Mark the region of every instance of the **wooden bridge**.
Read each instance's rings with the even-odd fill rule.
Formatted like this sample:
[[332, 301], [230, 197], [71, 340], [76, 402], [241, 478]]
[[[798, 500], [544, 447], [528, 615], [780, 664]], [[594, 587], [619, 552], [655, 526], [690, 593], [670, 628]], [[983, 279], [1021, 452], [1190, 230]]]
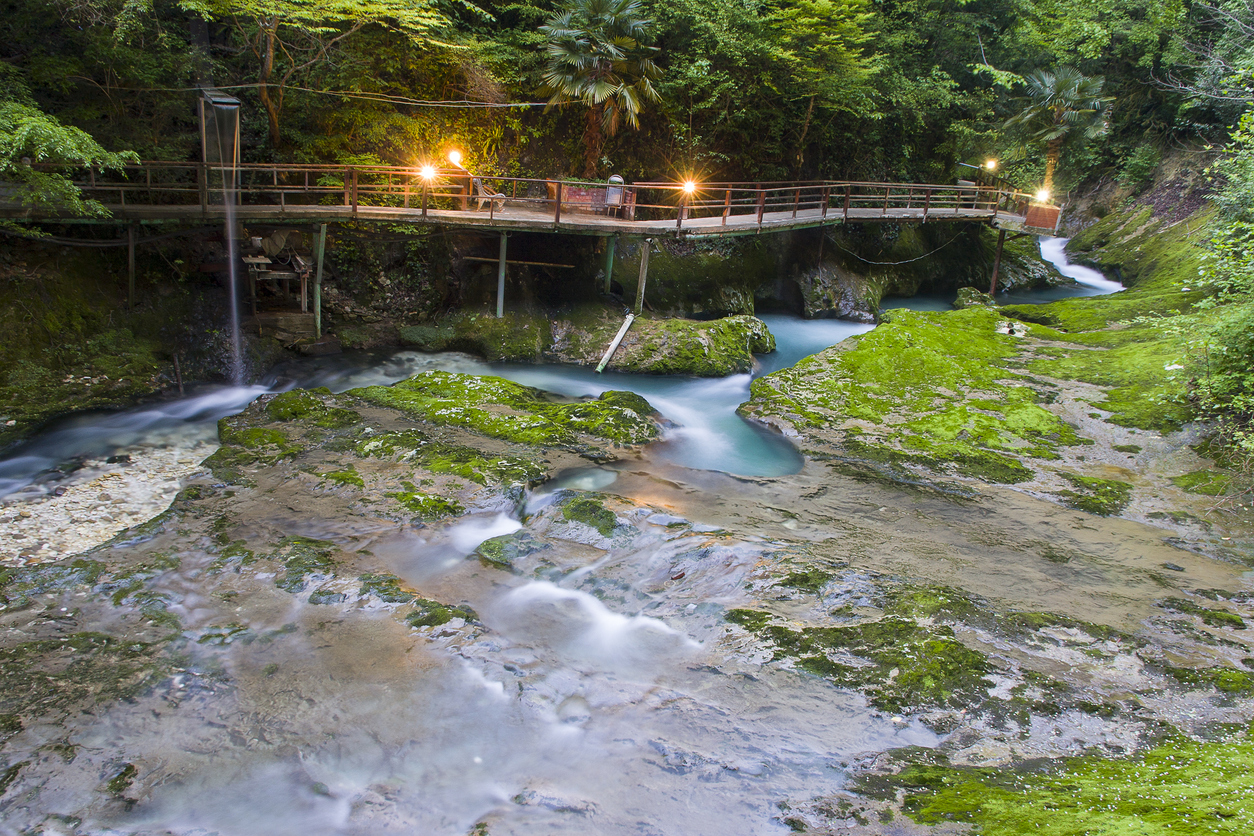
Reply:
[[[978, 222], [1000, 228], [992, 282], [995, 289], [1002, 245], [1008, 231], [1053, 234], [1060, 209], [1034, 202], [1031, 196], [987, 179], [949, 185], [836, 181], [699, 183], [643, 182], [633, 184], [503, 177], [476, 177], [462, 168], [252, 164], [226, 169], [202, 163], [150, 162], [107, 171], [91, 167], [74, 172], [74, 181], [86, 199], [98, 201], [110, 213], [104, 218], [76, 218], [54, 208], [36, 209], [6, 199], [0, 186], [0, 218], [34, 221], [128, 224], [129, 299], [134, 303], [136, 224], [142, 222], [235, 222], [253, 224], [320, 223], [312, 297], [314, 334], [321, 336], [320, 288], [327, 223], [361, 221], [468, 229], [499, 235], [496, 314], [503, 314], [508, 235], [512, 232], [563, 233], [606, 237], [605, 283], [608, 292], [617, 236], [700, 238], [748, 235], [850, 223]], [[642, 251], [636, 302], [637, 313], [643, 305], [650, 247]], [[306, 311], [306, 275], [301, 275], [301, 311]]]
[[[473, 177], [463, 169], [421, 169], [396, 167], [305, 165], [243, 165], [236, 169], [234, 188], [224, 190], [224, 171], [199, 163], [149, 162], [113, 171], [82, 169], [73, 180], [86, 197], [103, 204], [115, 221], [210, 221], [226, 219], [225, 193], [233, 194], [233, 217], [244, 223], [368, 221], [478, 229], [488, 232], [534, 231], [592, 235], [669, 236], [692, 238], [744, 235], [855, 222], [986, 222], [1003, 229], [1052, 232], [1057, 212], [1032, 212], [1055, 207], [1035, 206], [1029, 194], [985, 184], [940, 185], [844, 181], [684, 183], [645, 182], [628, 185], [505, 177]], [[66, 220], [64, 214], [0, 202], [0, 217], [27, 220]]]

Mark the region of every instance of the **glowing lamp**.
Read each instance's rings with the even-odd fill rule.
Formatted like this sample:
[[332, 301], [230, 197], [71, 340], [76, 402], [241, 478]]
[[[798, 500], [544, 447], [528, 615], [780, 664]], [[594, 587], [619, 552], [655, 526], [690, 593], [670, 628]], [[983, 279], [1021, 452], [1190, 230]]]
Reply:
[[455, 149], [448, 152], [448, 159], [454, 166], [459, 167], [461, 166], [462, 155], [460, 151]]
[[419, 173], [423, 180], [431, 181], [436, 175], [436, 170], [433, 165], [428, 164], [422, 166]]
[[1041, 189], [1036, 193], [1035, 198], [1037, 202], [1044, 203], [1048, 202], [1050, 198], [1050, 192], [1046, 189]]
[[687, 180], [682, 185], [682, 189], [685, 195], [691, 195], [695, 193], [698, 184], [691, 180]]
[[996, 159], [990, 159], [986, 161], [985, 166], [986, 169], [991, 172], [996, 170], [998, 164]]

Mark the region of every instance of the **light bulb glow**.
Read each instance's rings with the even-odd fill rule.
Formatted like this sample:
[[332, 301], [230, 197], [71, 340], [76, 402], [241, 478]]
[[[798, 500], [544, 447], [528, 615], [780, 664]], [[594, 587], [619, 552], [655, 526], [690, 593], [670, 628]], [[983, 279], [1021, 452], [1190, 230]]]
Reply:
[[1049, 201], [1050, 197], [1050, 192], [1046, 189], [1041, 189], [1036, 193], [1035, 198], [1039, 202], [1044, 203]]
[[455, 149], [448, 152], [448, 160], [455, 166], [460, 166], [462, 158], [461, 152]]
[[986, 161], [985, 166], [986, 169], [991, 172], [996, 170], [998, 164], [996, 159], [990, 159]]
[[698, 184], [691, 180], [687, 180], [682, 185], [683, 192], [687, 195], [691, 195], [695, 193]]
[[427, 163], [420, 168], [420, 176], [425, 180], [430, 180], [434, 179], [436, 172], [435, 167]]

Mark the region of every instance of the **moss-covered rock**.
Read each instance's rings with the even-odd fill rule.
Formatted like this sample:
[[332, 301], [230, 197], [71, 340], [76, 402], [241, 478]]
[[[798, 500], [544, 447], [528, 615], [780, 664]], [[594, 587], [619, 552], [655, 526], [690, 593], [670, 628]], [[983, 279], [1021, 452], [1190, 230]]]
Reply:
[[544, 464], [531, 457], [489, 454], [469, 447], [434, 441], [419, 430], [401, 430], [375, 434], [355, 443], [355, 452], [364, 457], [387, 458], [419, 464], [433, 473], [456, 475], [469, 481], [481, 484], [535, 484], [542, 480], [547, 472]]
[[592, 497], [583, 496], [574, 498], [564, 504], [562, 511], [562, 518], [569, 521], [578, 522], [597, 530], [603, 537], [612, 537], [618, 524], [616, 515], [604, 506], [602, 502]]
[[327, 579], [335, 576], [335, 569], [339, 562], [335, 556], [340, 551], [334, 543], [301, 536], [289, 536], [280, 541], [275, 551], [268, 556], [271, 560], [279, 561], [285, 568], [285, 573], [275, 579], [275, 585], [288, 592], [295, 593], [303, 592], [312, 578]]
[[431, 371], [422, 373], [389, 387], [375, 386], [352, 390], [348, 394], [372, 403], [393, 408], [430, 423], [462, 427], [487, 436], [514, 442], [545, 446], [567, 446], [577, 443], [581, 434], [621, 444], [640, 444], [652, 440], [659, 433], [656, 424], [633, 408], [618, 406], [610, 399], [561, 403], [546, 399], [540, 391], [500, 378]]
[[1126, 482], [1063, 473], [1059, 474], [1077, 489], [1062, 491], [1058, 493], [1067, 506], [1102, 516], [1117, 515], [1127, 506], [1131, 498], [1132, 485]]
[[311, 390], [294, 390], [274, 396], [265, 404], [265, 413], [271, 420], [283, 422], [297, 420], [303, 420], [318, 427], [332, 429], [350, 426], [361, 422], [361, 416], [354, 411], [335, 406], [328, 405], [326, 401], [331, 395], [330, 390], [323, 388]]
[[533, 362], [540, 360], [552, 341], [552, 330], [550, 322], [546, 317], [521, 313], [508, 313], [499, 318], [486, 313], [458, 311], [436, 323], [400, 327], [398, 333], [402, 344], [428, 351], [462, 351], [482, 357], [490, 361], [510, 361]]
[[1082, 443], [1074, 429], [1041, 405], [1034, 383], [1009, 367], [1018, 352], [1018, 340], [1004, 335], [998, 313], [981, 306], [944, 314], [899, 311], [873, 331], [800, 361], [796, 366], [753, 381], [750, 401], [740, 407], [742, 416], [761, 419], [781, 419], [803, 432], [840, 433], [840, 440], [856, 454], [908, 466], [952, 471], [993, 482], [1018, 482], [1032, 477], [1032, 470], [1022, 458], [1055, 458], [1059, 446]]
[[1254, 828], [1251, 769], [1254, 764], [1254, 738], [1244, 731], [1222, 740], [1202, 741], [1177, 735], [1132, 758], [1110, 759], [1094, 755], [1047, 763], [1036, 761], [1009, 768], [952, 767], [930, 754], [929, 762], [915, 763], [892, 775], [867, 778], [855, 783], [854, 790], [890, 800], [905, 790], [904, 811], [917, 823], [932, 825], [957, 822], [975, 826], [978, 832], [992, 834], [1039, 834], [1067, 836], [1078, 833], [1197, 834], [1245, 834]]

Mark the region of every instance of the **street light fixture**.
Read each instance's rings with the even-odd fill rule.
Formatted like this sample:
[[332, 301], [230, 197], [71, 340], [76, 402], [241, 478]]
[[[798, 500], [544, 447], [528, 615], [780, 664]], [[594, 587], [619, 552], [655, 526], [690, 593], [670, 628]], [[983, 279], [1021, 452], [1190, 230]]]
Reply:
[[459, 150], [453, 149], [448, 152], [448, 160], [456, 167], [461, 168], [462, 153]]
[[422, 179], [426, 181], [430, 181], [434, 179], [436, 175], [436, 170], [434, 166], [430, 164], [426, 164], [421, 167], [419, 173]]
[[991, 172], [996, 171], [998, 163], [997, 159], [991, 159], [991, 158], [986, 161], [984, 166], [987, 170]]
[[1050, 192], [1046, 189], [1041, 189], [1036, 193], [1035, 198], [1038, 203], [1047, 203], [1050, 198]]

